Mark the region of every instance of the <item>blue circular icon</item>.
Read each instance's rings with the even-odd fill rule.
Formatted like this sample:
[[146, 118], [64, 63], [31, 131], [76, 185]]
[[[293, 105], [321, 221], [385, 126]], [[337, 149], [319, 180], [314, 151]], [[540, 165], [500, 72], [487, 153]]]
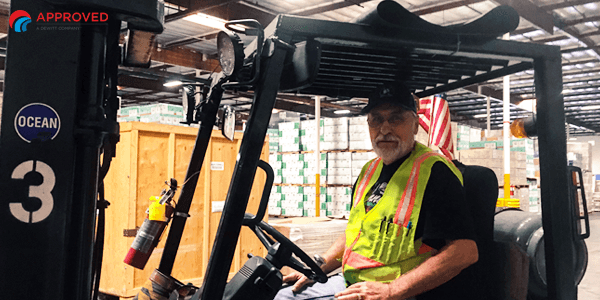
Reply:
[[56, 111], [51, 107], [42, 103], [32, 103], [25, 106], [18, 111], [15, 117], [14, 124], [17, 134], [26, 142], [31, 143], [34, 139], [42, 142], [54, 139], [60, 131], [60, 119]]

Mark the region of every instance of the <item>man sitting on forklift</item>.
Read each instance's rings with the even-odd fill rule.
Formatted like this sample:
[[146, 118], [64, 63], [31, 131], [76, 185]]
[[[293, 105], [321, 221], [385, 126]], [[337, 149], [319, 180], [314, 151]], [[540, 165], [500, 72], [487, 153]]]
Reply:
[[330, 277], [327, 283], [314, 283], [298, 272], [291, 273], [283, 278], [284, 282], [295, 284], [279, 291], [275, 299], [329, 299], [350, 300], [393, 299], [471, 299], [470, 290], [475, 279], [467, 267], [478, 261], [478, 254], [473, 223], [466, 203], [461, 174], [452, 162], [414, 140], [418, 129], [418, 120], [416, 105], [411, 92], [401, 83], [381, 87], [369, 97], [368, 105], [360, 112], [366, 114], [373, 149], [378, 156], [364, 166], [353, 188], [352, 208], [346, 230], [322, 257], [316, 259], [326, 274], [342, 267], [343, 272]]

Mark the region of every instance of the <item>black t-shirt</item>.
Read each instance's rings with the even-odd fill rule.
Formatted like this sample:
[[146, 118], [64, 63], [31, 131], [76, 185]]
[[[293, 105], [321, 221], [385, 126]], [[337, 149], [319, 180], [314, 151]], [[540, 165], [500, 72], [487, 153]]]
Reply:
[[[463, 186], [450, 168], [442, 162], [436, 162], [432, 167], [431, 174], [424, 193], [422, 206], [415, 233], [415, 239], [423, 238], [424, 243], [438, 250], [445, 246], [447, 240], [468, 239], [475, 240], [475, 234], [473, 222], [465, 199]], [[474, 274], [469, 268], [465, 270], [448, 282], [434, 289], [416, 297], [419, 300], [448, 299], [469, 299], [475, 281]], [[378, 194], [382, 195], [386, 185], [393, 175], [410, 154], [389, 165], [384, 164], [380, 176], [369, 192], [365, 205], [367, 210], [373, 207], [381, 197], [373, 196]], [[356, 186], [355, 182], [352, 195]]]

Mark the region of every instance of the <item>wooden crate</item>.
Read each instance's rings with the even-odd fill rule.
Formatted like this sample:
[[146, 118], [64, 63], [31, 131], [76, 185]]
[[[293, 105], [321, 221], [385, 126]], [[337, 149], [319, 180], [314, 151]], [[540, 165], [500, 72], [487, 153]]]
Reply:
[[[127, 298], [135, 295], [154, 269], [158, 267], [169, 228], [166, 229], [158, 246], [153, 252], [144, 270], [139, 270], [122, 262], [134, 238], [124, 236], [123, 230], [141, 226], [145, 218], [150, 196], [158, 195], [162, 189], [168, 187], [163, 183], [170, 178], [176, 178], [180, 186], [183, 184], [198, 130], [194, 128], [150, 123], [129, 122], [121, 124], [121, 137], [117, 147], [117, 154], [105, 179], [106, 198], [111, 204], [106, 211], [106, 229], [100, 291], [106, 294]], [[191, 282], [197, 286], [201, 285], [222, 212], [214, 212], [211, 207], [215, 208], [225, 200], [241, 142], [242, 134], [236, 132], [234, 141], [230, 141], [223, 137], [220, 132], [214, 131], [211, 138], [189, 213], [191, 216], [187, 221], [172, 273], [174, 277], [185, 283]], [[232, 264], [230, 277], [240, 268], [247, 259], [247, 253], [263, 256], [267, 254], [264, 247], [251, 231], [244, 227], [240, 235]], [[262, 170], [258, 169], [249, 202], [247, 212], [256, 213], [266, 176]], [[264, 145], [260, 158], [268, 162], [268, 140]], [[179, 199], [180, 189], [176, 193], [175, 200]]]

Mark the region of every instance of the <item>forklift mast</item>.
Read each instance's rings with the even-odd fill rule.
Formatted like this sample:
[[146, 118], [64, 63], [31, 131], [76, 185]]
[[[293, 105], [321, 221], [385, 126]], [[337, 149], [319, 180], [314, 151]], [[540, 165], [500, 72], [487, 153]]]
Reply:
[[[119, 41], [122, 19], [127, 18], [131, 28], [157, 33], [163, 30], [163, 1], [156, 1], [44, 0], [19, 1], [13, 0], [10, 4], [11, 12], [6, 63], [0, 147], [0, 189], [5, 196], [0, 205], [0, 227], [4, 228], [0, 233], [0, 289], [3, 299], [90, 299], [92, 287], [92, 262], [96, 221], [101, 151], [107, 156], [112, 156], [119, 132], [116, 114], [118, 103], [116, 91], [117, 67], [121, 60]], [[72, 16], [67, 20], [58, 18], [59, 14]]]

